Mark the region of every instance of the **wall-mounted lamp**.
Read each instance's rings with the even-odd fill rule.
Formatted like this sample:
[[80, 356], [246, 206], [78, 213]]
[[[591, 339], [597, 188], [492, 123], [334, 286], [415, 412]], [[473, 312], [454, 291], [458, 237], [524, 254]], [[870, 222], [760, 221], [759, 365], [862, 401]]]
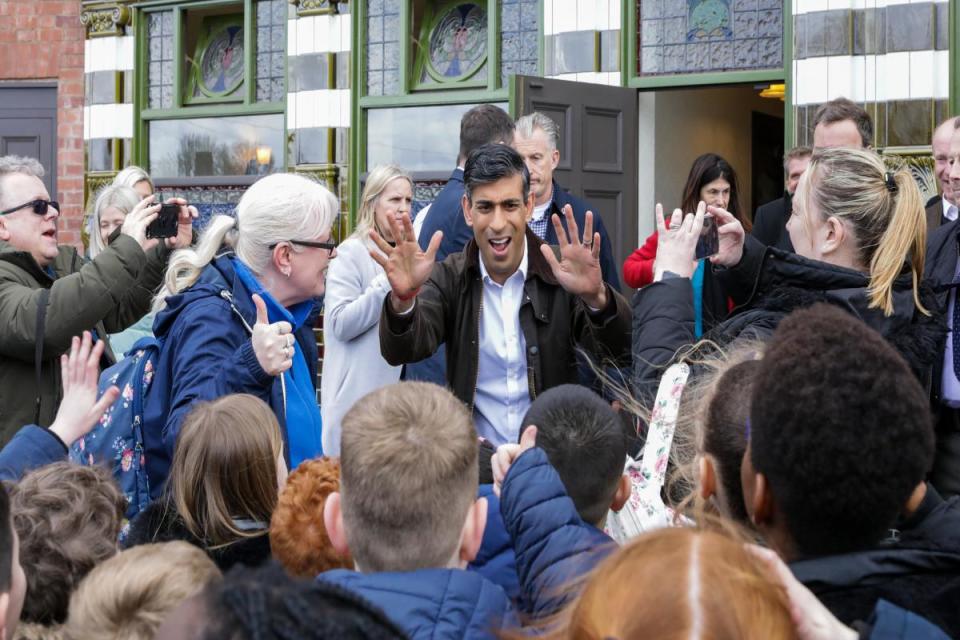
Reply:
[[779, 84], [771, 84], [762, 89], [759, 94], [761, 98], [778, 99], [784, 102], [785, 98], [785, 84], [781, 83]]
[[272, 149], [268, 146], [260, 146], [256, 148], [256, 157], [258, 165], [264, 166], [268, 166], [270, 164], [272, 157]]

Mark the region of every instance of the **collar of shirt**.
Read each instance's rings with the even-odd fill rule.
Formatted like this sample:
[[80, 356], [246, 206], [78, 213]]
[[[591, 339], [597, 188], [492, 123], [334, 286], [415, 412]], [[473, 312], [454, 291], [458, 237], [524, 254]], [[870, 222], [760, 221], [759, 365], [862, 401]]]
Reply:
[[946, 198], [942, 198], [943, 216], [947, 219], [952, 221], [957, 219], [958, 215], [958, 207], [949, 202]]
[[[508, 280], [514, 278], [518, 272], [521, 274], [522, 280], [526, 280], [528, 265], [528, 245], [526, 235], [524, 233], [523, 241], [524, 243], [523, 256], [516, 272], [509, 277]], [[496, 284], [489, 275], [481, 255], [479, 260], [482, 279], [486, 284]]]
[[542, 219], [546, 213], [551, 207], [553, 203], [553, 188], [551, 184], [551, 193], [550, 197], [546, 203], [542, 205], [535, 206], [533, 212], [532, 219], [538, 221]]

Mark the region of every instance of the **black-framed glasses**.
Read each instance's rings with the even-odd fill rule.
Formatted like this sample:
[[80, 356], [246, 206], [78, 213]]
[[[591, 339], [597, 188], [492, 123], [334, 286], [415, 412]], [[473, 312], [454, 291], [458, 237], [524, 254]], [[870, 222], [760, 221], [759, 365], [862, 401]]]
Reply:
[[18, 211], [27, 207], [31, 207], [34, 213], [38, 215], [46, 215], [50, 207], [54, 208], [59, 214], [60, 210], [60, 206], [58, 202], [53, 200], [49, 200], [37, 199], [11, 208], [0, 212], [0, 215], [4, 215]]
[[[314, 241], [292, 240], [288, 240], [289, 243], [302, 246], [325, 249], [326, 249], [330, 255], [338, 246], [336, 242], [322, 242]], [[273, 249], [281, 243], [274, 243], [268, 246], [269, 249]]]

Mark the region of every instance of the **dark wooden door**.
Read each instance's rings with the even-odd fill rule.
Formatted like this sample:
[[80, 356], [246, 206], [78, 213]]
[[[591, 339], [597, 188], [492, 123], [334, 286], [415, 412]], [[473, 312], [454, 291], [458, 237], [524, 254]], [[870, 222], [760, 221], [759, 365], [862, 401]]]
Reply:
[[37, 158], [46, 171], [43, 181], [52, 198], [56, 198], [56, 133], [57, 125], [56, 120], [57, 92], [55, 86], [24, 84], [0, 85], [0, 156], [15, 155]]
[[560, 131], [560, 163], [554, 175], [559, 184], [571, 193], [586, 200], [602, 218], [609, 234], [619, 268], [638, 243], [637, 192], [637, 136], [637, 92], [633, 89], [517, 75], [515, 103], [518, 117], [538, 110], [556, 121]]

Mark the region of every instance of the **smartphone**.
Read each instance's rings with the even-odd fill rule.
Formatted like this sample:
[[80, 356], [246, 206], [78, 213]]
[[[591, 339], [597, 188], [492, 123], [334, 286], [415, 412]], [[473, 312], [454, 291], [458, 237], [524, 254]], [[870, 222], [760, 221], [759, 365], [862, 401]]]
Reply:
[[168, 238], [176, 236], [178, 231], [178, 220], [180, 208], [179, 204], [163, 204], [156, 219], [147, 226], [146, 233], [146, 238]]
[[699, 260], [711, 256], [716, 255], [719, 251], [719, 233], [715, 218], [709, 214], [705, 214], [703, 221], [703, 226], [695, 250], [695, 259]]

